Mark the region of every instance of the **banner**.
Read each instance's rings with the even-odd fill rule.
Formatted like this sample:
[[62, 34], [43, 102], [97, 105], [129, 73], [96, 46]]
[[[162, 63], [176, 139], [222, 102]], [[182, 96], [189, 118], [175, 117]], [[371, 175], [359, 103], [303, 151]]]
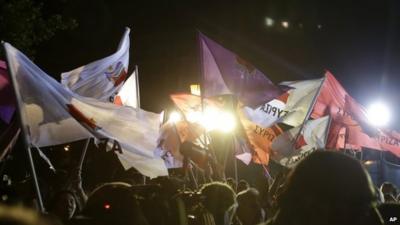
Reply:
[[9, 44], [5, 43], [5, 48], [16, 95], [18, 94], [23, 126], [27, 127], [31, 144], [38, 146], [53, 145], [60, 144], [90, 137], [113, 139], [120, 150], [116, 153], [125, 169], [133, 167], [143, 174], [150, 177], [163, 176], [168, 174], [162, 159], [155, 157], [154, 152], [158, 135], [159, 121], [159, 114], [134, 109], [130, 107], [123, 107], [110, 103], [102, 102], [92, 98], [85, 98], [65, 88], [59, 83], [45, 73], [20, 52]]
[[272, 83], [265, 75], [251, 64], [207, 37], [201, 33], [199, 33], [199, 37], [201, 52], [201, 63], [204, 81], [203, 85], [204, 95], [206, 97], [210, 97], [220, 95], [231, 94], [236, 95], [241, 102], [246, 106], [254, 108], [262, 104], [270, 101], [283, 94], [283, 91]]
[[61, 82], [64, 86], [66, 88], [82, 96], [94, 98], [104, 102], [112, 102], [113, 97], [121, 87], [127, 76], [129, 60], [129, 50], [130, 42], [129, 37], [130, 29], [126, 27], [126, 29], [117, 51], [113, 54], [107, 57], [67, 72], [61, 73]]

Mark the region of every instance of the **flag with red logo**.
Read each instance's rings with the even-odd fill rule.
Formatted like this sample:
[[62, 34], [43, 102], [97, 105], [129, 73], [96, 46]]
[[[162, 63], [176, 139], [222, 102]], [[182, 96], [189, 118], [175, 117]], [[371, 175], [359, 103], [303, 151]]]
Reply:
[[154, 154], [159, 128], [159, 114], [138, 110], [131, 107], [118, 106], [112, 103], [104, 102], [91, 98], [83, 97], [65, 88], [58, 82], [49, 76], [33, 63], [23, 54], [9, 44], [4, 43], [11, 76], [15, 89], [15, 93], [19, 98], [19, 107], [23, 125], [31, 145], [42, 146], [61, 144], [90, 137], [114, 139], [121, 150], [117, 155], [125, 169], [133, 167], [143, 174], [150, 177], [163, 176], [168, 174], [163, 160]]
[[104, 102], [112, 101], [113, 96], [119, 91], [127, 76], [129, 60], [129, 50], [130, 42], [129, 37], [130, 29], [126, 28], [125, 32], [119, 44], [118, 50], [113, 54], [109, 56], [72, 70], [61, 74], [61, 83], [68, 89], [82, 96], [94, 98]]

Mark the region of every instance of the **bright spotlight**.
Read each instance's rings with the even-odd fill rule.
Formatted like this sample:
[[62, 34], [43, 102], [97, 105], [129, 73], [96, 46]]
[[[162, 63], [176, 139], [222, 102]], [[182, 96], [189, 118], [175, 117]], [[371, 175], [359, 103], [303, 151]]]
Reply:
[[181, 114], [175, 111], [174, 111], [170, 113], [169, 117], [169, 121], [173, 123], [177, 123], [177, 122], [181, 121], [182, 117], [181, 119]]
[[192, 123], [195, 123], [200, 121], [202, 116], [202, 113], [198, 111], [190, 111], [192, 112], [188, 112], [186, 116], [187, 120]]
[[268, 17], [266, 17], [265, 20], [265, 25], [268, 27], [272, 27], [273, 26], [275, 22], [272, 18]]
[[207, 107], [204, 112], [204, 114], [200, 117], [198, 121], [206, 130], [207, 131], [218, 130], [224, 132], [228, 132], [232, 131], [235, 127], [236, 125], [234, 116], [230, 113], [226, 111], [223, 111], [213, 107]]
[[219, 125], [218, 129], [224, 132], [228, 132], [232, 131], [235, 127], [236, 125], [234, 115], [233, 117], [232, 113], [226, 112], [221, 112], [219, 118]]
[[390, 120], [390, 112], [389, 108], [383, 103], [381, 102], [378, 102], [371, 104], [368, 109], [367, 114], [369, 121], [372, 125], [380, 127], [385, 126], [387, 125]]
[[286, 29], [289, 28], [289, 22], [287, 21], [282, 21], [281, 23], [282, 27]]
[[200, 121], [199, 121], [202, 126], [207, 130], [205, 131], [210, 131], [216, 129], [218, 125], [218, 120], [219, 110], [213, 107], [207, 107], [204, 111], [203, 115]]
[[68, 152], [70, 149], [70, 145], [65, 145], [64, 147], [64, 151]]

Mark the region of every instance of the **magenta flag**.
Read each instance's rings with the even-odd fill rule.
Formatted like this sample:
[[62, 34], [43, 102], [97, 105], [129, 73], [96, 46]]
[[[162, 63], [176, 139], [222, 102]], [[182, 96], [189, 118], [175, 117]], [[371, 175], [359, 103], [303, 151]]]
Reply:
[[218, 95], [231, 94], [236, 95], [241, 102], [245, 105], [254, 108], [257, 106], [270, 101], [284, 92], [270, 80], [260, 71], [251, 64], [207, 37], [201, 33], [199, 33], [199, 37], [201, 52], [201, 62], [203, 71], [203, 87], [204, 97], [209, 97]]
[[14, 93], [8, 76], [7, 67], [5, 62], [0, 60], [0, 119], [4, 121], [5, 123], [9, 124], [15, 111], [15, 106], [16, 108]]

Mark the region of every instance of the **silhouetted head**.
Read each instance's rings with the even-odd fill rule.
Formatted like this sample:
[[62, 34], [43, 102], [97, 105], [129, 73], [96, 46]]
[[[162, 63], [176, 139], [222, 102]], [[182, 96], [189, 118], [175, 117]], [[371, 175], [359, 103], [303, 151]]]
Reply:
[[118, 182], [104, 184], [95, 189], [90, 195], [84, 210], [84, 215], [93, 218], [96, 224], [109, 224], [118, 225], [122, 224], [127, 225], [131, 224], [140, 225], [146, 225], [148, 224], [141, 209], [137, 198], [132, 191], [132, 186], [126, 183]]
[[236, 214], [243, 225], [250, 225], [257, 224], [261, 222], [262, 222], [262, 210], [260, 202], [260, 196], [259, 192], [255, 189], [254, 188], [250, 188], [237, 194], [237, 198], [238, 206]]
[[228, 211], [232, 210], [236, 202], [235, 197], [235, 193], [229, 185], [219, 182], [213, 182], [203, 186], [200, 191], [203, 198], [202, 204], [214, 217], [216, 224], [222, 224], [225, 218]]
[[392, 183], [388, 182], [385, 182], [381, 185], [380, 190], [382, 193], [384, 198], [384, 202], [396, 202], [396, 196], [398, 195], [398, 191], [396, 186]]
[[240, 180], [237, 187], [237, 191], [238, 193], [246, 190], [250, 188], [250, 187], [249, 183], [245, 180]]
[[355, 225], [360, 224], [379, 224], [380, 220], [379, 215], [376, 210], [376, 198], [371, 180], [369, 176], [358, 161], [344, 154], [330, 151], [316, 151], [299, 163], [289, 175], [285, 188], [278, 201], [278, 213], [275, 218], [276, 224], [283, 224], [287, 225], [294, 224], [350, 224]]
[[55, 195], [52, 202], [50, 210], [52, 214], [53, 214], [59, 218], [60, 220], [65, 221], [70, 220], [74, 215], [77, 210], [77, 201], [75, 196], [73, 192], [66, 190], [62, 190]]

